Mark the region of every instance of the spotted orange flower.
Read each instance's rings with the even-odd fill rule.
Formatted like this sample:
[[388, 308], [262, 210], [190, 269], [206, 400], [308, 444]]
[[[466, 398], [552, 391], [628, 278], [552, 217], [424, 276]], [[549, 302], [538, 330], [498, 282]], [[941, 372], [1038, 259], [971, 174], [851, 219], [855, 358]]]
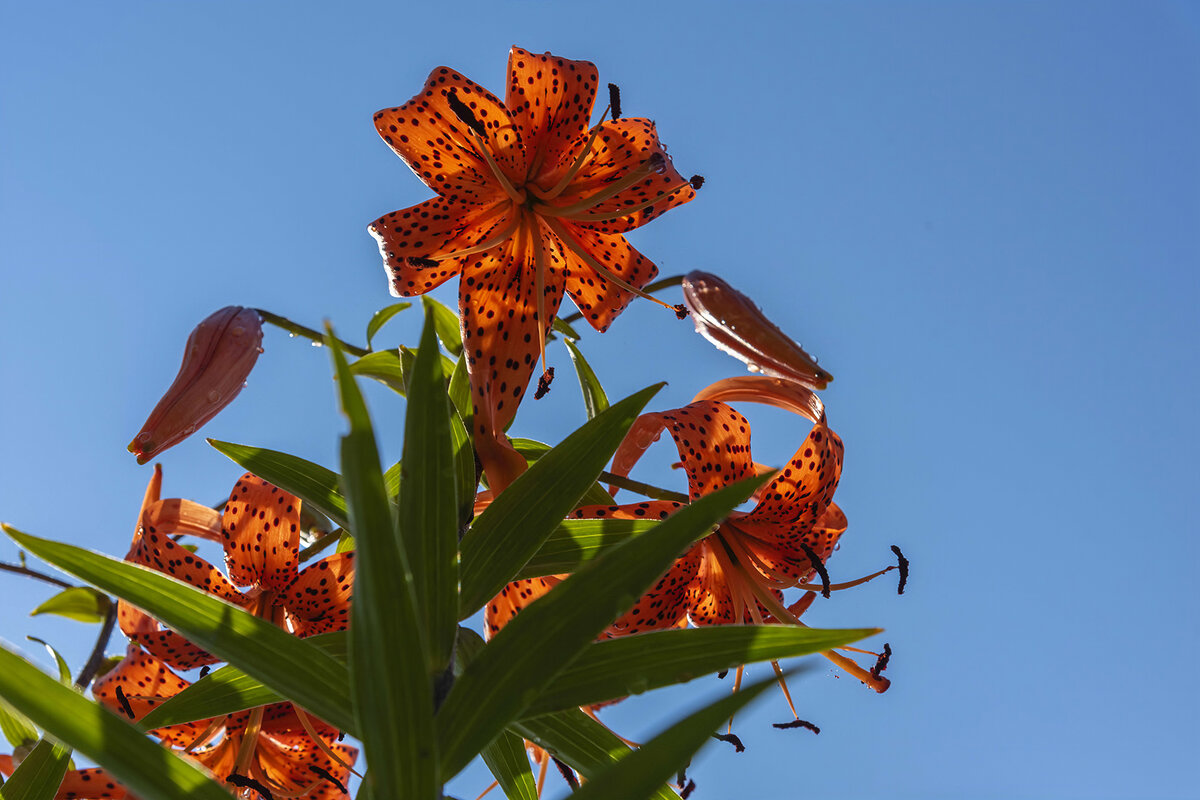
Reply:
[[[144, 498], [131, 548], [125, 559], [165, 573], [263, 617], [301, 637], [347, 628], [354, 571], [354, 552], [337, 553], [298, 570], [300, 499], [247, 472], [238, 480], [222, 512], [186, 499], [160, 499], [162, 476], [157, 464]], [[218, 659], [172, 630], [165, 629], [152, 617], [122, 600], [117, 610], [122, 632], [158, 658], [179, 670], [215, 663]], [[185, 534], [222, 543], [229, 577], [173, 539], [175, 534]], [[240, 591], [237, 586], [250, 586], [247, 592]]]
[[[723, 400], [763, 402], [790, 409], [815, 423], [800, 448], [776, 476], [756, 493], [757, 506], [749, 512], [734, 511], [714, 532], [691, 547], [632, 608], [608, 629], [606, 636], [619, 636], [650, 630], [697, 625], [776, 622], [801, 624], [798, 619], [820, 590], [851, 587], [887, 571], [842, 585], [828, 586], [824, 565], [847, 527], [847, 517], [832, 500], [842, 471], [843, 444], [830, 427], [821, 400], [807, 388], [778, 378], [751, 376], [723, 380], [703, 391], [685, 408], [641, 415], [613, 458], [613, 473], [625, 476], [663, 429], [671, 434], [688, 477], [690, 499], [695, 499], [753, 475], [775, 471], [755, 464], [751, 458], [749, 422]], [[493, 632], [559, 580], [552, 576], [510, 583], [487, 608], [487, 624]], [[632, 504], [582, 507], [571, 513], [575, 518], [666, 518], [682, 503], [654, 500]], [[841, 654], [830, 652], [826, 656], [880, 693], [888, 688], [889, 680], [862, 668]], [[783, 589], [798, 587], [808, 592], [790, 608], [783, 605]], [[821, 583], [810, 582], [820, 573]]]
[[432, 71], [423, 90], [406, 104], [378, 112], [373, 120], [381, 137], [439, 197], [381, 217], [368, 227], [378, 241], [394, 295], [411, 296], [425, 293], [460, 274], [460, 310], [473, 397], [476, 446], [493, 487], [502, 490], [526, 465], [508, 445], [502, 431], [514, 416], [541, 352], [544, 366], [544, 339], [566, 291], [592, 326], [602, 332], [658, 270], [627, 242], [623, 234], [692, 199], [701, 178], [685, 179], [674, 169], [649, 119], [622, 118], [610, 102], [614, 117], [589, 126], [599, 82], [594, 64], [512, 48], [509, 59], [505, 101], [451, 69], [442, 66]]

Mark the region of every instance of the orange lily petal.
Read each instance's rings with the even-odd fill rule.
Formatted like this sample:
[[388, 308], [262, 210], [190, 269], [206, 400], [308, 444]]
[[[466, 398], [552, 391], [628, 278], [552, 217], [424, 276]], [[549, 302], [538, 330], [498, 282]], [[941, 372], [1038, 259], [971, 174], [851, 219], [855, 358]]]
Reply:
[[[739, 603], [733, 599], [730, 583], [746, 579], [727, 574], [709, 544], [705, 541], [692, 548], [699, 551], [698, 559], [699, 563], [696, 575], [687, 589], [688, 601], [688, 618], [694, 625], [750, 624], [757, 621], [747, 604], [748, 592], [743, 594], [741, 605], [742, 613], [739, 621], [737, 611]], [[755, 598], [754, 604], [761, 620], [771, 619], [770, 612]], [[782, 592], [770, 589], [777, 599], [782, 600]]]
[[[135, 645], [128, 645], [125, 658], [94, 683], [92, 688], [95, 699], [123, 716], [123, 707], [116, 695], [116, 688], [120, 687], [134, 715], [134, 720], [139, 720], [164, 701], [189, 687], [191, 683], [172, 672], [167, 665]], [[183, 747], [195, 740], [208, 726], [208, 719], [156, 729], [151, 732], [168, 744]]]
[[663, 412], [658, 415], [666, 429], [672, 435], [689, 481], [689, 496], [695, 499], [755, 474], [749, 443], [750, 433], [749, 424], [743, 416], [725, 404], [714, 402], [698, 402], [673, 411]]
[[[505, 101], [514, 122], [520, 128], [531, 165], [530, 173], [537, 175], [543, 189], [550, 189], [573, 160], [582, 142], [577, 140], [586, 135], [599, 83], [597, 69], [591, 62], [566, 60], [548, 53], [537, 55], [515, 46], [511, 49], [508, 64], [509, 77]], [[546, 170], [558, 164], [562, 169]]]
[[573, 239], [567, 243], [549, 233], [556, 258], [564, 261], [565, 288], [586, 320], [599, 332], [604, 332], [634, 297], [631, 293], [615, 285], [600, 274], [580, 257], [575, 248], [581, 249], [618, 277], [640, 290], [658, 274], [656, 266], [628, 243], [623, 235], [611, 235], [584, 229], [566, 222], [562, 226]]
[[484, 145], [510, 181], [524, 182], [527, 164], [520, 133], [508, 111], [492, 93], [448, 67], [438, 67], [431, 72], [422, 92], [400, 107], [382, 110], [374, 115], [375, 126], [380, 135], [425, 184], [447, 200], [486, 204], [502, 198], [489, 165], [477, 147], [474, 133], [451, 109], [447, 96], [452, 89], [460, 101], [471, 109], [484, 130]]
[[125, 788], [116, 782], [110, 774], [100, 768], [87, 768], [67, 772], [55, 796], [55, 800], [90, 800], [102, 798], [110, 798], [118, 800], [129, 796]]
[[213, 541], [221, 541], [221, 516], [220, 512], [208, 506], [188, 500], [175, 498], [154, 502], [143, 510], [141, 524], [146, 527], [153, 527], [168, 535], [189, 535]]
[[[759, 529], [754, 527], [744, 528], [736, 519], [732, 525], [742, 535], [739, 540], [768, 569], [804, 583], [812, 580], [815, 573], [813, 566], [802, 549], [793, 546], [782, 549], [775, 545], [763, 541], [758, 538]], [[801, 540], [824, 562], [831, 556], [838, 541], [848, 526], [846, 516], [836, 504], [831, 503], [809, 530], [799, 535]]]
[[519, 612], [535, 600], [548, 592], [567, 576], [546, 576], [535, 578], [517, 580], [508, 584], [492, 600], [485, 609], [485, 628], [489, 639], [498, 633]]
[[[414, 206], [387, 214], [370, 224], [367, 229], [378, 242], [391, 282], [391, 293], [396, 296], [415, 296], [429, 291], [461, 272], [463, 266], [473, 260], [470, 255], [443, 258], [453, 253], [473, 248], [495, 237], [513, 222], [515, 210], [507, 202], [499, 214], [494, 204], [482, 205], [454, 202], [436, 197]], [[424, 263], [431, 258], [438, 263]]]
[[348, 627], [354, 574], [355, 552], [343, 552], [327, 557], [308, 566], [282, 591], [277, 602], [287, 608], [297, 636], [304, 637], [326, 632], [344, 630]]
[[[307, 734], [272, 734], [260, 736], [258, 747], [259, 762], [268, 778], [281, 784], [303, 787], [319, 781], [319, 785], [303, 797], [307, 800], [343, 800], [346, 796], [311, 768], [317, 767], [345, 784], [350, 774], [349, 769], [334, 761], [321, 751]], [[326, 745], [346, 763], [353, 764], [357, 757], [357, 748], [338, 743], [331, 736]]]
[[285, 588], [297, 575], [299, 543], [299, 525], [301, 500], [251, 473], [246, 473], [236, 483], [222, 516], [226, 564], [230, 579], [236, 584], [246, 586], [257, 585], [267, 590], [277, 592]]

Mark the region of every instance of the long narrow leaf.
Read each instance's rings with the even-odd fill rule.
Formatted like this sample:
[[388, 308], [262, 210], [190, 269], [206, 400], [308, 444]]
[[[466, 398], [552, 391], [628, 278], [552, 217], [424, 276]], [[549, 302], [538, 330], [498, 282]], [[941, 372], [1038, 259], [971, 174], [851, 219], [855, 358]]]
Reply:
[[349, 432], [341, 439], [341, 466], [351, 525], [357, 548], [355, 590], [353, 595], [349, 661], [354, 713], [366, 752], [369, 768], [366, 778], [373, 797], [433, 800], [438, 796], [437, 750], [433, 733], [431, 684], [426, 678], [426, 644], [417, 611], [412, 572], [397, 531], [384, 483], [373, 429], [362, 396], [330, 329], [328, 339], [335, 368], [342, 410], [349, 422]]
[[657, 519], [630, 520], [606, 518], [605, 519], [565, 520], [561, 522], [519, 572], [516, 578], [528, 578], [576, 571], [579, 567], [629, 538], [649, 531], [658, 523]]
[[824, 630], [778, 625], [708, 627], [688, 630], [678, 629], [650, 632], [591, 644], [565, 669], [526, 711], [529, 716], [611, 700], [669, 685], [685, 682], [699, 676], [748, 663], [796, 657], [828, 650], [879, 633], [877, 629]]
[[427, 316], [409, 386], [399, 499], [398, 527], [402, 548], [411, 569], [419, 622], [425, 633], [427, 668], [431, 676], [441, 673], [449, 664], [457, 626], [458, 594], [458, 507], [450, 406], [441, 369], [433, 307], [427, 304]]
[[661, 388], [660, 384], [643, 390], [621, 401], [571, 434], [560, 444], [542, 457], [506, 489], [476, 520], [462, 541], [460, 615], [462, 619], [475, 612], [514, 577], [594, 482], [645, 404]]
[[522, 738], [507, 731], [501, 731], [499, 735], [481, 751], [481, 755], [488, 768], [496, 779], [508, 800], [539, 800], [527, 753]]
[[770, 476], [755, 476], [700, 498], [658, 524], [653, 531], [629, 540], [588, 564], [517, 615], [489, 643], [461, 675], [437, 716], [437, 731], [444, 775], [453, 776], [504, 727], [524, 711], [559, 673], [612, 621], [625, 612], [693, 541], [702, 537]]
[[372, 378], [384, 384], [402, 396], [407, 395], [407, 381], [406, 366], [399, 349], [390, 349], [370, 353], [357, 359], [349, 365], [352, 374]]
[[565, 343], [572, 359], [582, 391], [587, 417], [591, 419], [609, 407], [609, 400], [597, 376], [575, 343], [569, 339], [564, 339]]
[[682, 767], [686, 765], [692, 756], [709, 741], [710, 735], [724, 722], [774, 683], [775, 679], [771, 677], [718, 700], [681, 720], [620, 760], [617, 764], [602, 773], [591, 778], [572, 795], [573, 800], [605, 800], [609, 798], [621, 798], [625, 800], [646, 800], [653, 797], [658, 789]]
[[399, 302], [380, 309], [373, 315], [366, 328], [366, 336], [368, 349], [373, 347], [373, 337], [381, 328], [397, 314], [411, 307], [413, 303], [407, 302]]
[[290, 454], [263, 448], [208, 439], [209, 444], [239, 465], [261, 478], [298, 497], [303, 501], [313, 506], [337, 525], [343, 527], [348, 527], [346, 503], [341, 493], [339, 475], [327, 468]]
[[4, 648], [0, 648], [0, 696], [62, 743], [81, 753], [107, 770], [143, 800], [229, 800], [229, 793], [195, 767], [151, 740], [116, 715], [46, 675], [24, 659]]
[[13, 749], [27, 746], [39, 740], [39, 732], [26, 717], [10, 707], [0, 697], [0, 731]]
[[426, 311], [427, 318], [432, 318], [436, 326], [437, 335], [447, 350], [456, 358], [462, 354], [463, 348], [461, 333], [461, 324], [457, 314], [446, 306], [429, 295], [425, 295], [421, 298]]
[[9, 779], [0, 788], [0, 796], [5, 800], [52, 800], [62, 782], [70, 761], [71, 749], [43, 738], [25, 757]]
[[[578, 709], [571, 710], [520, 720], [512, 724], [509, 730], [543, 748], [588, 779], [601, 774], [631, 752], [631, 748], [604, 725]], [[660, 786], [652, 796], [656, 800], [679, 800], [678, 795], [665, 786]]]
[[346, 730], [352, 723], [345, 667], [316, 647], [223, 600], [159, 572], [66, 544], [35, 537], [4, 526], [8, 535], [37, 557], [141, 608], [207, 651], [240, 667], [287, 698], [340, 729]]

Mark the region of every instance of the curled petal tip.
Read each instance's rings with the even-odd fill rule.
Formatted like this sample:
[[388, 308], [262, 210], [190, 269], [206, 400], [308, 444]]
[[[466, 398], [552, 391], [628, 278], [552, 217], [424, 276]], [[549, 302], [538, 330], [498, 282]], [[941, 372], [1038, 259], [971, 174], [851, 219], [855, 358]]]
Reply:
[[230, 403], [241, 390], [262, 349], [262, 331], [261, 318], [256, 310], [230, 305], [212, 314], [197, 326], [188, 339], [179, 373], [127, 449], [136, 455], [139, 464], [145, 464], [158, 454], [188, 437]]

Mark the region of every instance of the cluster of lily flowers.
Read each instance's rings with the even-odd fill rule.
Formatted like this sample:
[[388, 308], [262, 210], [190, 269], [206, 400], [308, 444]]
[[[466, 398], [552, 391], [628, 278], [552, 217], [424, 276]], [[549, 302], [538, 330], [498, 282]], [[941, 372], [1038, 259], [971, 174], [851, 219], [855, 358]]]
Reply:
[[[624, 478], [664, 430], [671, 436], [688, 481], [689, 502], [754, 475], [775, 474], [755, 495], [753, 510], [736, 511], [679, 557], [655, 585], [601, 635], [603, 639], [690, 625], [797, 624], [816, 597], [872, 580], [897, 566], [845, 583], [832, 583], [826, 565], [848, 525], [833, 497], [842, 473], [843, 446], [817, 393], [833, 378], [761, 312], [755, 304], [716, 275], [694, 271], [682, 280], [684, 304], [669, 306], [644, 291], [658, 271], [623, 235], [695, 197], [704, 180], [677, 173], [650, 120], [621, 116], [619, 91], [609, 84], [609, 103], [596, 124], [589, 124], [600, 85], [594, 65], [512, 48], [504, 101], [448, 67], [435, 69], [414, 99], [373, 117], [380, 136], [438, 196], [382, 217], [368, 226], [380, 247], [393, 295], [419, 296], [458, 275], [461, 331], [471, 392], [473, 444], [488, 486], [475, 500], [477, 514], [528, 468], [506, 433], [536, 372], [539, 396], [549, 389], [554, 371], [546, 366], [546, 344], [565, 293], [595, 331], [604, 332], [636, 294], [662, 304], [754, 372], [703, 387], [683, 408], [647, 413], [638, 418], [612, 460], [611, 475]], [[356, 554], [342, 551], [303, 566], [301, 500], [249, 473], [240, 477], [222, 511], [190, 500], [161, 498], [162, 470], [156, 465], [141, 506], [127, 560], [163, 572], [268, 620], [301, 638], [348, 628]], [[216, 718], [156, 729], [152, 735], [201, 766], [239, 797], [344, 799], [358, 753], [335, 728], [286, 702]], [[191, 434], [236, 397], [261, 352], [263, 312], [230, 306], [205, 319], [188, 340], [180, 374], [129, 447], [143, 464]], [[130, 643], [123, 659], [91, 685], [98, 702], [136, 721], [192, 684], [175, 671], [206, 670], [219, 659], [122, 600], [118, 621]], [[761, 403], [794, 412], [812, 426], [792, 458], [779, 470], [753, 461], [749, 422], [730, 403]], [[566, 576], [551, 576], [510, 582], [485, 608], [485, 627], [490, 636]], [[577, 507], [573, 519], [660, 519], [684, 505], [683, 500], [654, 500]], [[824, 656], [877, 692], [886, 691], [887, 646], [881, 654], [847, 647]], [[97, 768], [69, 771], [58, 798], [122, 798], [127, 791]], [[186, 536], [215, 543], [224, 550], [226, 574], [179, 541]], [[541, 790], [550, 755], [530, 744]], [[814, 727], [800, 719], [779, 673], [796, 726]], [[12, 773], [13, 758], [0, 756], [0, 772]], [[902, 589], [908, 565], [897, 549]], [[783, 592], [799, 589], [800, 597], [789, 604]], [[844, 652], [868, 656], [868, 668]]]

